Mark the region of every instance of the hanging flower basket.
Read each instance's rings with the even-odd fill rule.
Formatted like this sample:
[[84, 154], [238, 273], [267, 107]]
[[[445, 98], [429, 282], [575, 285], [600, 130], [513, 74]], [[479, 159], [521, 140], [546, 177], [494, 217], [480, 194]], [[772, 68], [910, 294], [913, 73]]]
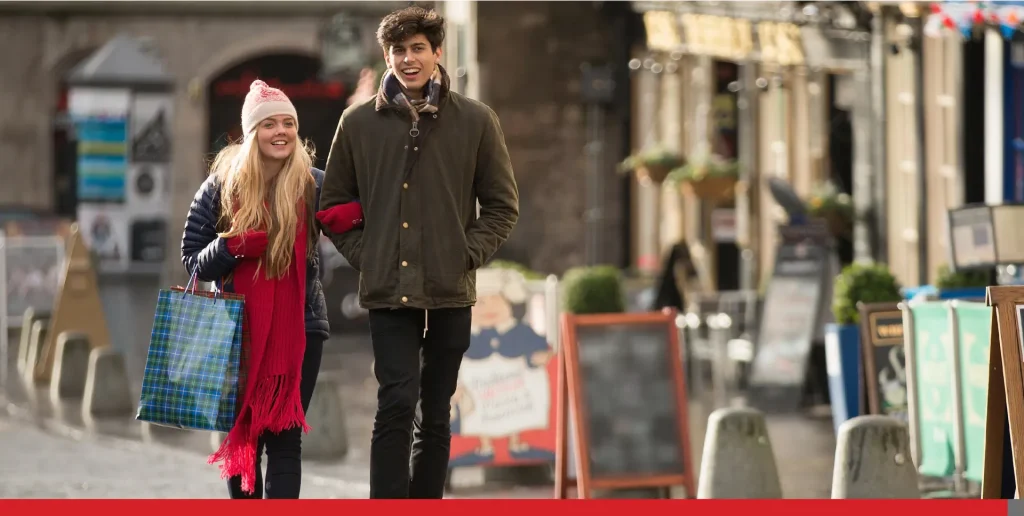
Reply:
[[672, 170], [684, 164], [686, 160], [679, 152], [657, 147], [627, 157], [619, 166], [620, 172], [628, 172], [633, 171], [636, 175], [637, 179], [643, 182], [650, 181], [656, 184], [663, 183]]
[[848, 194], [840, 192], [831, 182], [827, 182], [816, 190], [806, 202], [807, 213], [811, 216], [824, 220], [829, 231], [834, 237], [845, 237], [851, 234], [855, 217], [851, 198]]
[[668, 178], [679, 183], [684, 190], [703, 200], [726, 200], [734, 197], [739, 180], [739, 169], [736, 161], [727, 161], [717, 156], [712, 157], [696, 162], [692, 162], [671, 172]]
[[648, 180], [656, 184], [662, 183], [667, 177], [673, 168], [662, 164], [653, 163], [649, 165], [641, 165], [635, 168], [635, 173], [638, 179], [642, 181]]
[[695, 196], [702, 199], [713, 200], [722, 200], [734, 198], [735, 192], [735, 188], [738, 183], [738, 177], [722, 176], [714, 176], [701, 179], [688, 181], [683, 183], [683, 188], [689, 191]]
[[828, 212], [822, 217], [826, 221], [826, 225], [830, 233], [834, 236], [847, 236], [852, 228], [849, 219], [836, 212]]

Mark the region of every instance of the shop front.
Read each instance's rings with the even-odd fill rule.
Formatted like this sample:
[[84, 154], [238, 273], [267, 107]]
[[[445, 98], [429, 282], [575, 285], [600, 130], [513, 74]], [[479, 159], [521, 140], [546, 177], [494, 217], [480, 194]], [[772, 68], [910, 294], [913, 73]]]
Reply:
[[[758, 289], [769, 277], [773, 268], [779, 226], [799, 221], [791, 220], [792, 207], [782, 207], [767, 185], [770, 178], [778, 178], [796, 194], [804, 208], [823, 218], [835, 218], [834, 232], [843, 262], [850, 262], [856, 253], [869, 256], [875, 252], [871, 227], [855, 227], [850, 209], [837, 214], [815, 211], [823, 198], [828, 206], [855, 198], [861, 211], [869, 211], [876, 202], [872, 172], [878, 144], [871, 126], [874, 116], [871, 64], [870, 13], [825, 3], [799, 6], [790, 2], [642, 2], [633, 5], [644, 14], [648, 45], [634, 55], [635, 106], [634, 153], [653, 146], [675, 150], [685, 161], [662, 185], [642, 184], [636, 197], [638, 230], [635, 245], [637, 259], [664, 254], [664, 250], [684, 240], [691, 250], [701, 290]], [[711, 178], [717, 179], [718, 188], [708, 188]]]

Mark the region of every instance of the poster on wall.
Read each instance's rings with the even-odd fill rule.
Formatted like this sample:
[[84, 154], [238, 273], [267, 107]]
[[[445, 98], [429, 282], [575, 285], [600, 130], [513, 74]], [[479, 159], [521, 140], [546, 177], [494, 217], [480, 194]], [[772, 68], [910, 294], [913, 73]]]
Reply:
[[555, 438], [557, 358], [545, 334], [546, 295], [543, 286], [533, 289], [521, 273], [509, 269], [485, 268], [477, 272], [478, 301], [472, 310], [472, 326], [470, 346], [463, 359], [456, 391], [452, 401], [451, 421], [452, 435], [450, 467], [483, 466], [504, 466], [553, 463], [555, 456]]
[[165, 93], [135, 93], [132, 100], [130, 132], [131, 158], [128, 177], [128, 196], [125, 229], [129, 242], [128, 257], [133, 270], [159, 272], [166, 254], [167, 226], [170, 209], [170, 192], [169, 183], [172, 142], [171, 133], [173, 98]]
[[136, 164], [141, 163], [169, 163], [171, 156], [171, 132], [170, 125], [171, 121], [172, 99], [169, 95], [161, 93], [148, 94], [144, 93], [136, 93], [133, 97], [131, 112], [131, 138], [132, 162]]
[[84, 204], [79, 207], [79, 218], [78, 222], [85, 242], [97, 261], [97, 271], [102, 272], [126, 272], [129, 267], [130, 254], [128, 229], [126, 209], [122, 206], [102, 204]]
[[164, 214], [169, 213], [170, 202], [169, 179], [169, 165], [160, 163], [133, 163], [129, 168], [127, 180], [127, 204], [133, 213], [146, 214], [151, 213]]
[[73, 88], [69, 93], [69, 111], [74, 122], [78, 139], [77, 194], [79, 202], [100, 202], [121, 203], [125, 201], [125, 182], [129, 156], [128, 141], [128, 117], [131, 95], [130, 90], [121, 90], [86, 88]]

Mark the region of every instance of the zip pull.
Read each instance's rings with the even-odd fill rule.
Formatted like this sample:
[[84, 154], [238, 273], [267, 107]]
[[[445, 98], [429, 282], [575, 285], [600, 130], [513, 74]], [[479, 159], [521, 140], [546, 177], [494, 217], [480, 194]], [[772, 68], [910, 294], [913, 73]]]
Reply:
[[414, 138], [418, 136], [420, 134], [420, 130], [418, 128], [418, 122], [419, 121], [415, 120], [412, 123], [412, 127], [409, 132], [410, 136]]

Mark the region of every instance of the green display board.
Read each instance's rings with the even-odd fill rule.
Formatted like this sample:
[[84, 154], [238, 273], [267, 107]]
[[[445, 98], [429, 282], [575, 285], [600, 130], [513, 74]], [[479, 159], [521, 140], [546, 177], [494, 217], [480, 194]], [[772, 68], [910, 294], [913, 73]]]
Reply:
[[991, 321], [992, 309], [983, 303], [977, 303], [957, 301], [953, 305], [957, 330], [960, 377], [960, 389], [959, 393], [962, 403], [962, 411], [961, 422], [964, 434], [965, 477], [970, 481], [981, 482], [983, 474], [984, 446], [989, 373], [989, 359], [991, 339]]
[[912, 406], [914, 429], [919, 442], [918, 470], [923, 475], [935, 477], [949, 477], [955, 473], [955, 440], [954, 369], [953, 338], [951, 326], [951, 313], [947, 303], [943, 302], [911, 302], [910, 307], [912, 318], [912, 347], [908, 354], [913, 365]]

